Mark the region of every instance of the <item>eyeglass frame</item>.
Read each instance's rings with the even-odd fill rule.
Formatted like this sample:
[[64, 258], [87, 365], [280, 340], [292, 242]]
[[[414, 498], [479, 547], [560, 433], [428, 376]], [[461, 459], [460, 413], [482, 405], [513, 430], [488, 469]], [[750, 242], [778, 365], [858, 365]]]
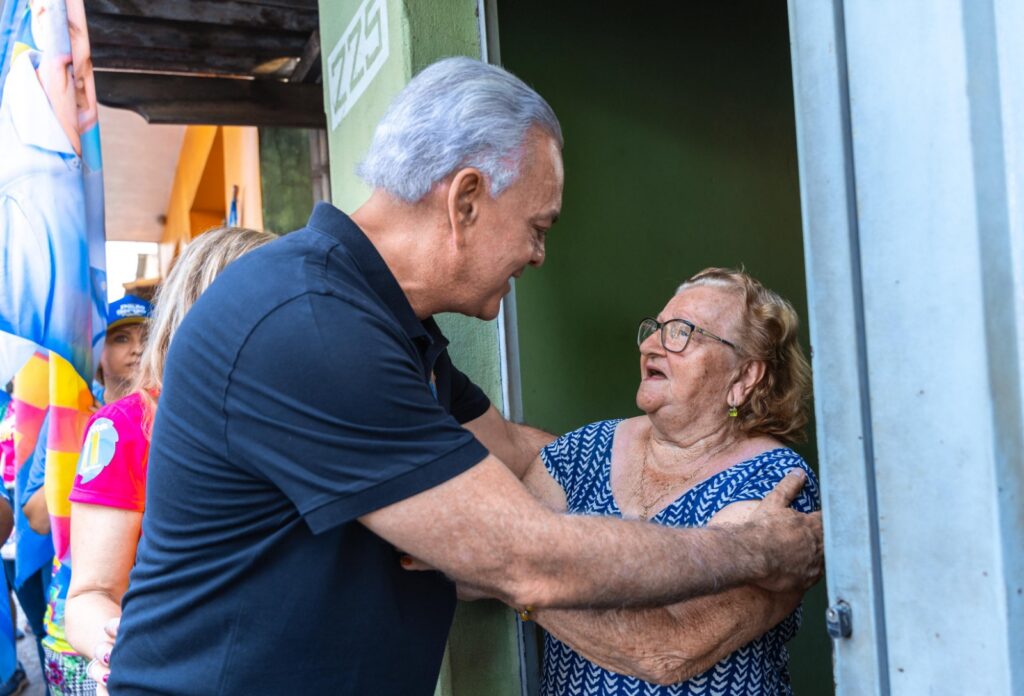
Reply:
[[[682, 353], [689, 344], [690, 340], [695, 332], [728, 346], [736, 351], [740, 350], [735, 344], [699, 326], [688, 320], [680, 318], [675, 318], [662, 322], [652, 317], [645, 317], [639, 323], [637, 329], [637, 343], [638, 349], [645, 340], [655, 333], [659, 333], [659, 338], [662, 346], [666, 351], [678, 354]], [[674, 322], [679, 322], [689, 327], [686, 342], [681, 350], [673, 350], [668, 348], [665, 339], [665, 327]], [[648, 321], [652, 322], [658, 327], [642, 340], [640, 337], [642, 327]]]

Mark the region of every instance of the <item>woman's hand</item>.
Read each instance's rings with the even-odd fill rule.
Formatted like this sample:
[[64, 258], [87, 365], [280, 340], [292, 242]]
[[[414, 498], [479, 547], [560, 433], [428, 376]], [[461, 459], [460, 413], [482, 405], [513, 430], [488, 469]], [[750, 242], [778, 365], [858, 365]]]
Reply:
[[[491, 597], [492, 596], [478, 588], [462, 583], [457, 583], [456, 588], [458, 598], [463, 601], [474, 601]], [[436, 571], [437, 569], [424, 562], [417, 559], [407, 554], [402, 554], [399, 560], [403, 569], [411, 571]]]
[[93, 658], [89, 663], [87, 670], [87, 675], [96, 682], [97, 686], [96, 692], [98, 696], [108, 696], [106, 685], [108, 681], [110, 672], [110, 657], [118, 633], [120, 618], [116, 617], [109, 620], [103, 627], [104, 635], [102, 640], [98, 642], [93, 650]]

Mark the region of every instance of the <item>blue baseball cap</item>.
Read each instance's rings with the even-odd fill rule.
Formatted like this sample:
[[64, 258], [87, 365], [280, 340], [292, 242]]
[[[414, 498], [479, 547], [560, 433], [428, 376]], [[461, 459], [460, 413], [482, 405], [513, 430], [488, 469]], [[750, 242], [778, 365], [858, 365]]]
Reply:
[[111, 303], [108, 310], [107, 325], [108, 331], [118, 326], [134, 323], [146, 322], [150, 317], [152, 309], [151, 304], [143, 298], [132, 295], [125, 295], [124, 297]]

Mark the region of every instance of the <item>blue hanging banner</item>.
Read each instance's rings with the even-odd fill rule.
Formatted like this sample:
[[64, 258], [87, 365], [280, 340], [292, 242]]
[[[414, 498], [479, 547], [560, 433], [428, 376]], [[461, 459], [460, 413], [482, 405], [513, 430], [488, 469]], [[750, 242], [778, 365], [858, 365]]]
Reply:
[[[105, 331], [106, 304], [102, 172], [97, 104], [83, 0], [4, 0], [0, 16], [0, 150], [4, 155], [0, 160], [0, 341], [6, 345], [0, 352], [0, 382], [7, 381], [27, 358], [25, 342], [53, 351], [71, 363], [87, 384], [91, 382]], [[22, 340], [14, 349], [11, 337]]]

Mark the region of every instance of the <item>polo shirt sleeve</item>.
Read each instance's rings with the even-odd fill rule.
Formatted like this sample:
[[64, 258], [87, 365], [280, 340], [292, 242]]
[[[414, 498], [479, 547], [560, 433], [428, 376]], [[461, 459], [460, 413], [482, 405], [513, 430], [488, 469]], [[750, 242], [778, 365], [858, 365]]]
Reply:
[[272, 311], [258, 324], [238, 353], [224, 397], [227, 453], [231, 459], [274, 484], [291, 500], [314, 533], [320, 533], [442, 483], [485, 459], [488, 451], [435, 400], [414, 345], [391, 318], [374, 307], [365, 307], [329, 295], [305, 294]]
[[483, 415], [490, 408], [490, 401], [482, 389], [454, 366], [446, 350], [438, 359], [438, 363], [447, 362], [446, 366], [450, 373], [451, 397], [451, 414], [461, 424], [465, 424]]

